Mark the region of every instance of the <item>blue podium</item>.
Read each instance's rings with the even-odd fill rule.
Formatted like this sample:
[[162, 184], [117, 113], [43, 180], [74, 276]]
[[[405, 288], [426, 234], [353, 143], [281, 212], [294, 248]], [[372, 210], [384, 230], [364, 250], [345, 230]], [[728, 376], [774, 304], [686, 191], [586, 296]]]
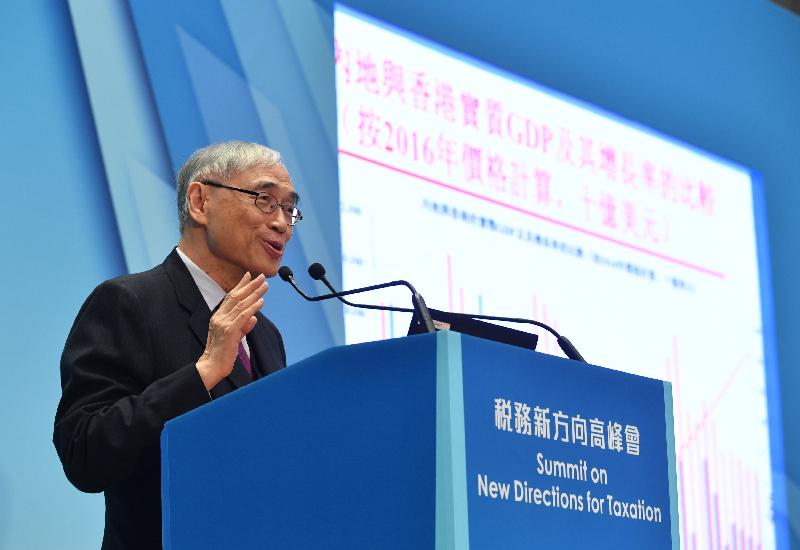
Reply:
[[442, 332], [327, 350], [167, 423], [162, 433], [162, 500], [165, 549], [479, 549], [555, 548], [678, 549], [679, 541], [670, 384], [449, 332]]

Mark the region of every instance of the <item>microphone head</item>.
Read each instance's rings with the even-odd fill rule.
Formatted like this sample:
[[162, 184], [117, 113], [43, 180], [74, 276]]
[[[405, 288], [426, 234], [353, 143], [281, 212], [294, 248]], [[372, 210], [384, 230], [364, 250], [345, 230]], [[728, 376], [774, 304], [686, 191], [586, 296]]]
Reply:
[[290, 280], [293, 276], [292, 270], [288, 266], [284, 265], [279, 268], [278, 273], [281, 279], [286, 282], [290, 282]]
[[319, 281], [325, 276], [326, 272], [325, 268], [319, 263], [314, 263], [309, 266], [308, 271], [309, 275], [315, 280]]

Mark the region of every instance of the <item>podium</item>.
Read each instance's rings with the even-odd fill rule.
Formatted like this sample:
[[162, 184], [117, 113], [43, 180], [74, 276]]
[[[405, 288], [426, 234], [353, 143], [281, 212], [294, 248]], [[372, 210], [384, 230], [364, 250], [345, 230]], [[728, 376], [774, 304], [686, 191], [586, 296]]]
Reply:
[[164, 550], [245, 548], [283, 549], [514, 549], [519, 548], [676, 549], [680, 546], [670, 384], [446, 331], [430, 334], [329, 349], [167, 423], [162, 433], [162, 502]]

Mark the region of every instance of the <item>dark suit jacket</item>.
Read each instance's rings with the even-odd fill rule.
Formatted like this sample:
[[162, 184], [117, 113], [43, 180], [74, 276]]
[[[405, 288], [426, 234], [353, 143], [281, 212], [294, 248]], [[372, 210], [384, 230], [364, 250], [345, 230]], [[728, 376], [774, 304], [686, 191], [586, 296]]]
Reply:
[[[184, 263], [174, 249], [163, 263], [147, 272], [120, 277], [103, 283], [94, 290], [80, 309], [66, 342], [61, 361], [62, 397], [56, 414], [53, 440], [68, 479], [81, 491], [105, 493], [106, 509], [103, 549], [161, 549], [160, 465], [160, 433], [166, 421], [202, 405], [211, 400], [194, 365], [204, 350], [211, 313]], [[282, 340], [276, 327], [259, 312], [257, 325], [247, 337], [257, 377], [264, 376], [285, 366], [285, 353]], [[250, 378], [237, 358], [233, 373], [211, 390], [211, 396], [217, 398], [249, 382]]]

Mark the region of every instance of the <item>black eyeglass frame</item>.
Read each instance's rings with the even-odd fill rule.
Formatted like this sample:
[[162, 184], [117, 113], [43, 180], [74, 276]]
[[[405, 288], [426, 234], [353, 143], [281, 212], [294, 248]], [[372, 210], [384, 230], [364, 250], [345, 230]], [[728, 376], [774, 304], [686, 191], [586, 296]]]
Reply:
[[[272, 194], [264, 192], [259, 192], [226, 185], [214, 180], [205, 179], [198, 181], [203, 184], [236, 191], [250, 195], [255, 197], [254, 204], [261, 211], [270, 214], [274, 212], [276, 208], [280, 208], [285, 214], [289, 216], [289, 225], [294, 226], [299, 221], [303, 219], [301, 212], [293, 205], [287, 205], [279, 203], [277, 199]], [[258, 198], [264, 194], [274, 200], [274, 206], [271, 211], [266, 211], [258, 205]]]

